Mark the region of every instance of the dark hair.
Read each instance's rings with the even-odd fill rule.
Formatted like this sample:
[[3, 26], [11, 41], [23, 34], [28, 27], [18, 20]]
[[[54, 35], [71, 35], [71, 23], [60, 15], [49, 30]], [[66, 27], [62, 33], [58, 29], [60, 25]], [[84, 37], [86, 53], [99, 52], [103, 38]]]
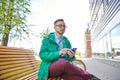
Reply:
[[58, 19], [54, 22], [54, 26], [58, 21], [63, 21], [64, 23], [64, 20], [62, 19]]

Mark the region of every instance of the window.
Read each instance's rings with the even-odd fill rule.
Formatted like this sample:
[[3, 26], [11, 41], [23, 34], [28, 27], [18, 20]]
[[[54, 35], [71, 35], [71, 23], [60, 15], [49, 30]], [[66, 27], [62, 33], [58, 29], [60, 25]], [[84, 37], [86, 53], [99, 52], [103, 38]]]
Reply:
[[111, 31], [111, 35], [112, 47], [113, 48], [116, 50], [114, 51], [119, 50], [120, 50], [120, 23], [118, 26]]
[[111, 0], [107, 0], [107, 4], [109, 4]]
[[104, 12], [103, 9], [103, 3], [102, 3], [99, 10], [98, 15], [98, 23], [101, 18]]

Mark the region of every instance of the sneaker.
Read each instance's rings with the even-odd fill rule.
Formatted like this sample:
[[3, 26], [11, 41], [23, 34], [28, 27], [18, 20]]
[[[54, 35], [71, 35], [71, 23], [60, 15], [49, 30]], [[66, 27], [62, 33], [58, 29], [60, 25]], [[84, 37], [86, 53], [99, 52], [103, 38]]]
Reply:
[[102, 80], [97, 77], [91, 74], [91, 78], [87, 80]]

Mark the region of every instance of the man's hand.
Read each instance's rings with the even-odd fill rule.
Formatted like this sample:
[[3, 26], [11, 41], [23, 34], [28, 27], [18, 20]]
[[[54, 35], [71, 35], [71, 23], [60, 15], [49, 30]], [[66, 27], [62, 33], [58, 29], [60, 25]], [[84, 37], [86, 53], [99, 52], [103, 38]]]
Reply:
[[74, 52], [68, 48], [63, 48], [59, 53], [59, 55], [63, 55], [67, 53], [71, 59], [72, 58], [75, 56], [75, 52]]
[[73, 50], [68, 50], [67, 53], [71, 59], [72, 58], [75, 56], [75, 52], [71, 51]]
[[66, 54], [69, 49], [67, 48], [63, 48], [59, 53], [59, 55], [63, 55]]

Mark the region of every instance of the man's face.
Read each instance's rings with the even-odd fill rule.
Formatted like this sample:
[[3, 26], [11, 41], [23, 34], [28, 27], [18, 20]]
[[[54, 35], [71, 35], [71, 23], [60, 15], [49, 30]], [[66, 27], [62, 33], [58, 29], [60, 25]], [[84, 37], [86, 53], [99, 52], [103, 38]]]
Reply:
[[57, 33], [61, 35], [64, 34], [66, 27], [65, 23], [63, 21], [59, 21], [55, 23], [54, 28]]

